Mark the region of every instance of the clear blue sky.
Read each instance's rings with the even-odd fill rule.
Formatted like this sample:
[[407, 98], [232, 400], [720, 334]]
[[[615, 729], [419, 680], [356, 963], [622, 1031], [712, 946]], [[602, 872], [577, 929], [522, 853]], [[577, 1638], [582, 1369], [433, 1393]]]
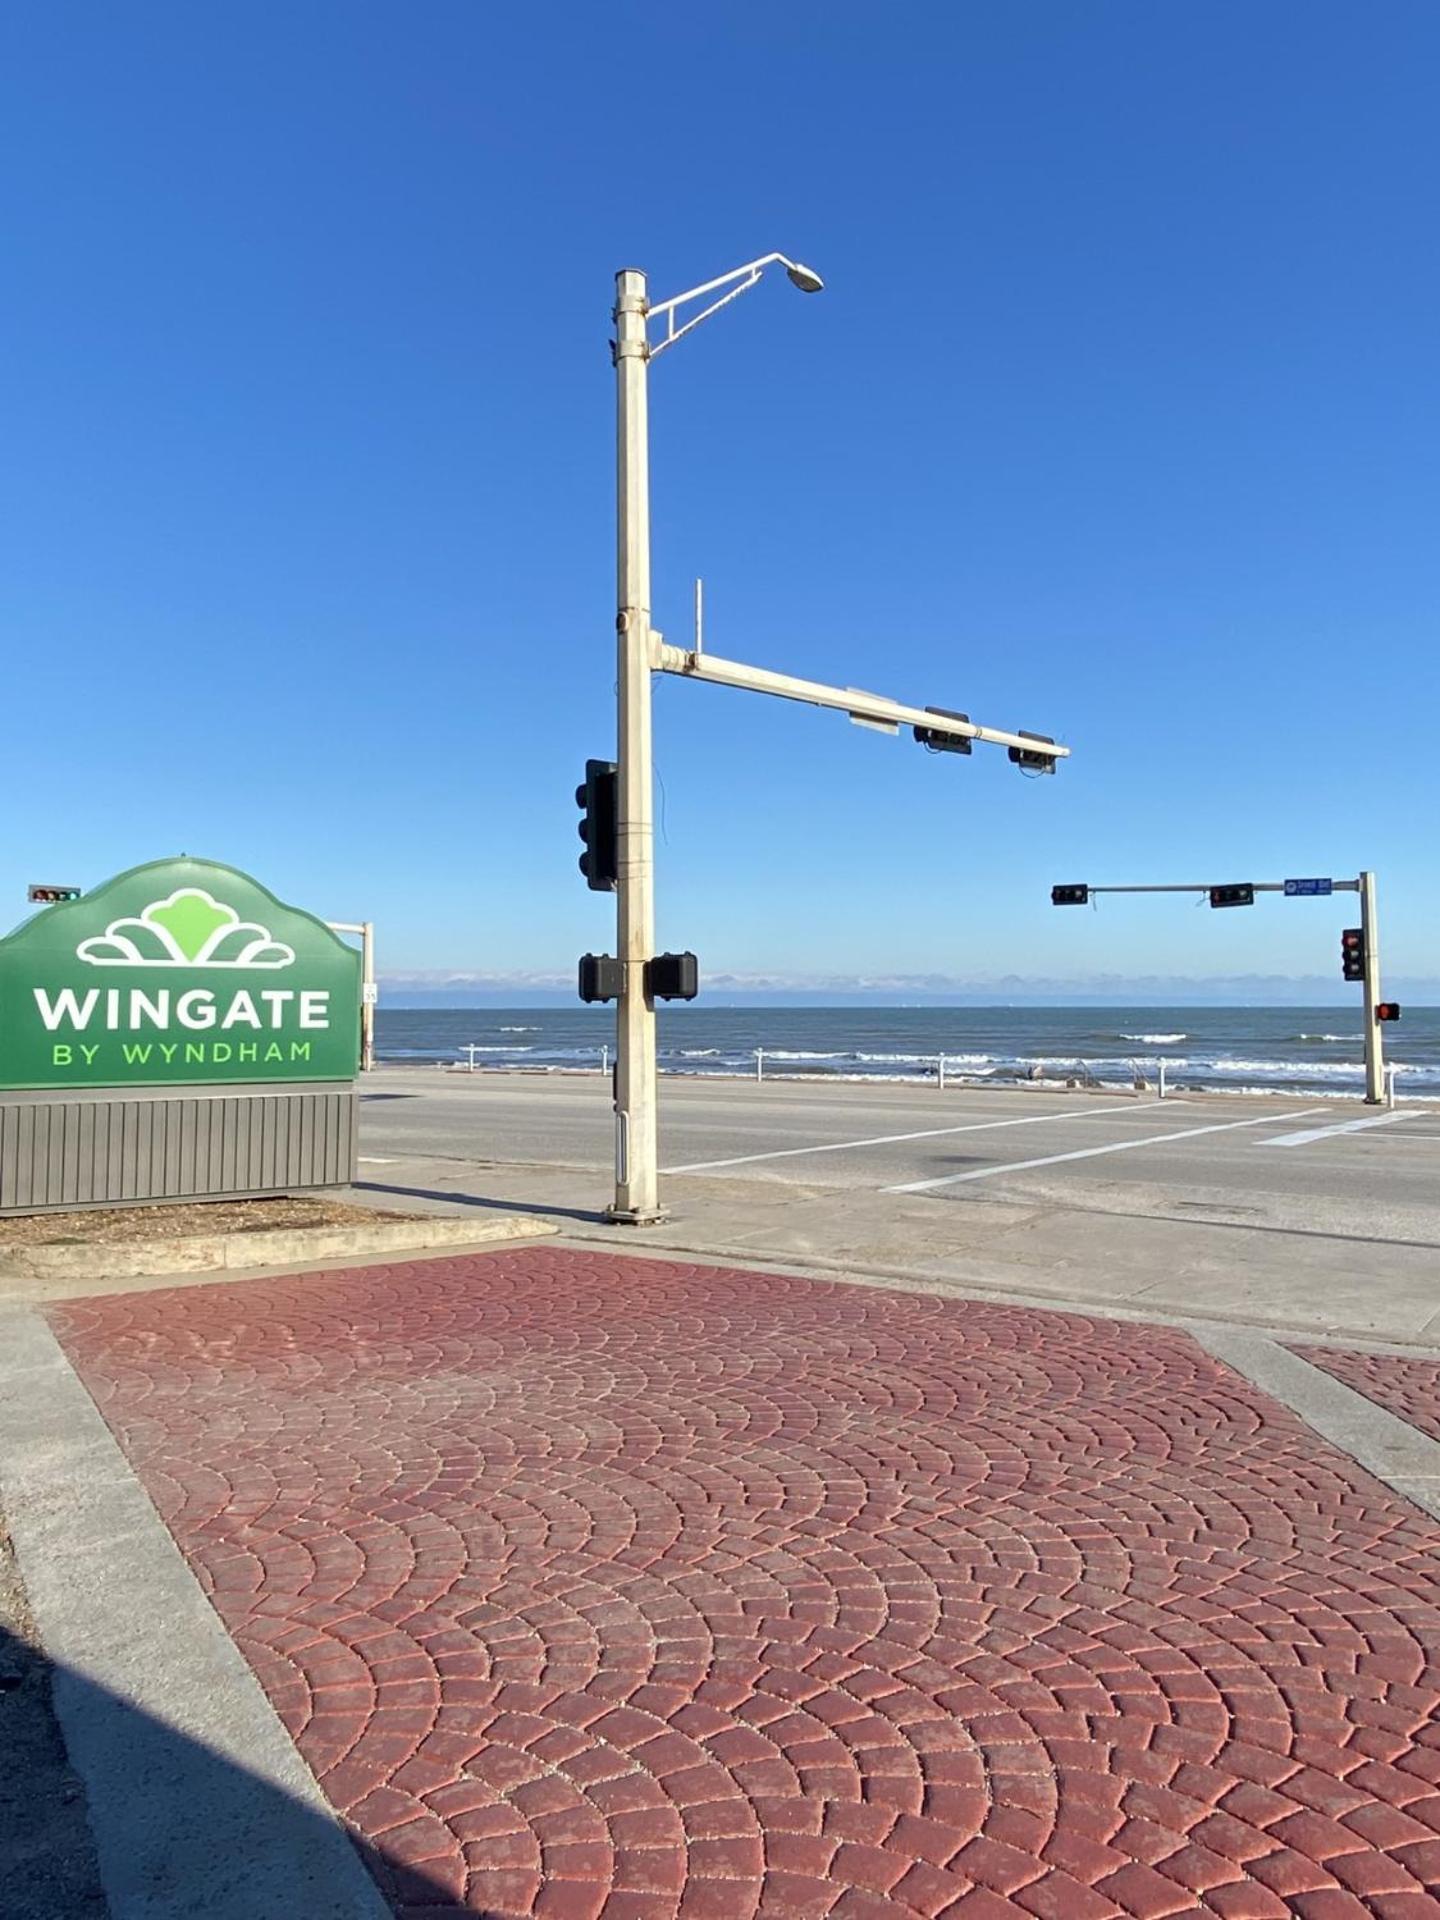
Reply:
[[796, 706], [671, 681], [657, 685], [661, 940], [735, 973], [1308, 974], [1338, 974], [1339, 903], [1216, 914], [1181, 901], [1054, 913], [1050, 882], [1381, 873], [1393, 970], [1440, 975], [1435, 899], [1440, 255], [1440, 11], [1423, 4], [861, 4], [840, 0], [688, 7], [273, 0], [241, 7], [48, 2], [10, 14], [0, 84], [5, 210], [0, 600], [7, 667], [0, 920], [21, 918], [26, 880], [90, 881], [179, 848], [239, 864], [303, 906], [378, 921], [387, 968], [567, 973], [579, 951], [611, 944], [610, 903], [582, 886], [572, 790], [585, 756], [613, 748], [613, 389], [606, 348], [615, 268], [644, 265], [657, 299], [776, 246], [817, 265], [829, 287], [813, 300], [769, 280], [655, 366], [653, 388], [656, 619], [681, 638], [701, 572], [714, 651], [1058, 734], [1075, 752], [1056, 780], [1023, 780], [995, 749], [944, 759]]

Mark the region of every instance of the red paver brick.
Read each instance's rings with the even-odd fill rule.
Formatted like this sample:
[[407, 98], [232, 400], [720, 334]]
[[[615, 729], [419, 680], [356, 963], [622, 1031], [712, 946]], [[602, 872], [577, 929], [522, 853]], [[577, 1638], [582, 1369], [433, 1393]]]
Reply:
[[1291, 1910], [1287, 1902], [1277, 1894], [1252, 1880], [1214, 1889], [1207, 1897], [1207, 1906], [1222, 1920], [1289, 1920]]
[[1134, 1861], [1099, 1882], [1097, 1890], [1112, 1899], [1120, 1911], [1139, 1920], [1160, 1920], [1164, 1917], [1195, 1910], [1195, 1901], [1174, 1882], [1140, 1861]]
[[[957, 1898], [971, 1898], [979, 1892], [967, 1877], [923, 1862], [913, 1864], [890, 1893], [891, 1911], [928, 1917], [951, 1911]], [[1006, 1902], [1005, 1909], [1013, 1916], [1016, 1910]]]
[[[400, 1914], [467, 1910], [557, 1920], [804, 1920], [810, 1915], [1127, 1916], [1208, 1912], [1224, 1920], [1435, 1913], [1440, 1531], [1176, 1331], [551, 1246], [504, 1253], [115, 1297], [54, 1308], [56, 1330], [193, 1567], [332, 1796], [382, 1857], [376, 1876]], [[1354, 1355], [1371, 1396], [1420, 1423], [1440, 1366]]]
[[543, 1884], [536, 1897], [533, 1909], [536, 1920], [599, 1920], [607, 1899], [607, 1890], [604, 1881], [582, 1883], [571, 1880], [558, 1880]]

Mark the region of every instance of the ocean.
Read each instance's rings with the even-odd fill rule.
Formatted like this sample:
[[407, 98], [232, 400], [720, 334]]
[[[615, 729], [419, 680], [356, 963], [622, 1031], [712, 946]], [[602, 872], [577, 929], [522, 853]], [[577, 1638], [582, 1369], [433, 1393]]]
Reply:
[[[910, 1082], [934, 1081], [943, 1053], [948, 1080], [1080, 1080], [1118, 1086], [1132, 1084], [1138, 1071], [1153, 1081], [1158, 1060], [1165, 1060], [1168, 1087], [1351, 1096], [1363, 1090], [1361, 1017], [1357, 1003], [1337, 1008], [1215, 1008], [735, 1007], [675, 1006], [659, 1010], [660, 1066], [666, 1075], [754, 1075], [761, 1049], [765, 1078]], [[382, 1062], [474, 1064], [475, 1070], [599, 1070], [603, 1048], [613, 1047], [613, 1009], [377, 1009], [377, 1057]], [[1440, 1100], [1440, 1007], [1417, 1007], [1386, 1028], [1386, 1059], [1398, 1066], [1397, 1092], [1406, 1097]]]

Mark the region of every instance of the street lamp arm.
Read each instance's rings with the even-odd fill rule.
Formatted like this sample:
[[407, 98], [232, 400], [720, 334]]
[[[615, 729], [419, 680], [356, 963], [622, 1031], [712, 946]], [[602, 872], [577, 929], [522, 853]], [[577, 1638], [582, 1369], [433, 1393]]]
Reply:
[[[647, 319], [665, 318], [666, 326], [664, 337], [650, 345], [649, 355], [651, 359], [758, 282], [767, 266], [780, 263], [796, 285], [807, 291], [819, 290], [822, 284], [817, 274], [782, 253], [774, 252], [723, 275], [647, 308]], [[682, 324], [676, 325], [679, 309], [721, 289], [730, 289]]]
[[761, 276], [758, 269], [680, 326], [675, 325], [675, 310], [678, 302], [671, 303], [667, 310], [667, 332], [659, 341], [651, 343], [648, 355], [651, 360], [711, 316], [757, 283]]

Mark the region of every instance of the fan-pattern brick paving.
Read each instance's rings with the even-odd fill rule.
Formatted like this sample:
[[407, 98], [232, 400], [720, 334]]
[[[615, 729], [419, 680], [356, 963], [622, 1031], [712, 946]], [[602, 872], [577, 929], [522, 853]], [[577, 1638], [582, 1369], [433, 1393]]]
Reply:
[[1302, 1357], [1431, 1438], [1440, 1441], [1440, 1361], [1414, 1356], [1296, 1345], [1295, 1349]]
[[384, 1858], [383, 1885], [397, 1912], [586, 1920], [858, 1920], [962, 1913], [971, 1920], [1435, 1918], [1440, 1870], [1440, 1531], [1177, 1331], [547, 1246], [505, 1253], [116, 1297], [55, 1310], [68, 1351], [333, 1803]]

